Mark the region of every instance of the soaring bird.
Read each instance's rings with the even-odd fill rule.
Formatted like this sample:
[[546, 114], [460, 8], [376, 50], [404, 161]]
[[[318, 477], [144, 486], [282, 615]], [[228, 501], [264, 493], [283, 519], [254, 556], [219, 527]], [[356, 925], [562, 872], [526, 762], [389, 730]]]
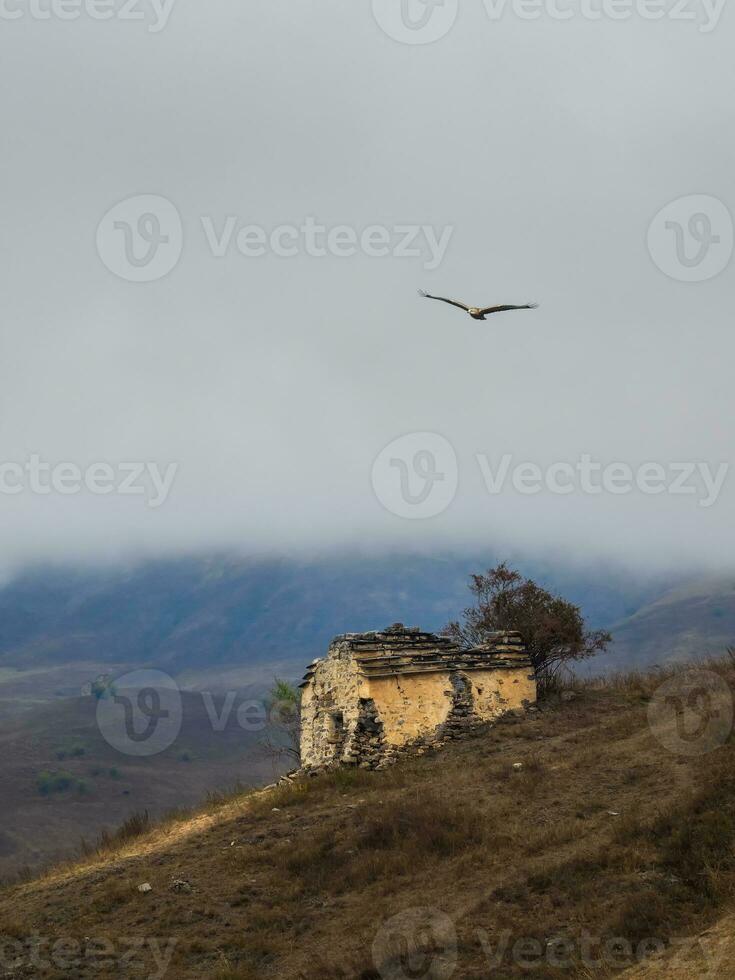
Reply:
[[423, 290], [419, 290], [419, 294], [423, 297], [441, 301], [462, 309], [470, 315], [474, 320], [485, 320], [487, 315], [513, 310], [534, 309], [538, 308], [538, 303], [533, 303], [522, 305], [501, 305], [482, 308], [470, 306], [460, 302], [451, 299], [433, 295]]

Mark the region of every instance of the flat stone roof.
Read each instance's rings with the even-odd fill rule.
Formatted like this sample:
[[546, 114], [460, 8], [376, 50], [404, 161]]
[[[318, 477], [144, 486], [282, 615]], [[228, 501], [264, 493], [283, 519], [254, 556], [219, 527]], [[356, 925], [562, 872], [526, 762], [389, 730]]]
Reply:
[[[328, 656], [345, 647], [352, 653], [363, 674], [370, 677], [381, 677], [408, 674], [454, 670], [468, 671], [497, 668], [531, 668], [531, 662], [518, 632], [510, 631], [493, 633], [483, 645], [470, 649], [463, 649], [449, 637], [396, 623], [382, 630], [340, 634], [330, 644]], [[314, 674], [319, 660], [309, 666], [301, 687], [305, 686]]]

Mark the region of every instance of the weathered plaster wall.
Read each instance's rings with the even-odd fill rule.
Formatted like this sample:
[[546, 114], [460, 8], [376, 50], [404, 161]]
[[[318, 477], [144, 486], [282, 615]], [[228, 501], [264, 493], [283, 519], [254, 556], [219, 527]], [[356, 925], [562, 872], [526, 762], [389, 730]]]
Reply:
[[383, 726], [385, 740], [390, 745], [399, 747], [437, 728], [445, 722], [451, 710], [453, 689], [448, 671], [428, 674], [408, 674], [385, 678], [370, 679], [367, 683], [370, 697], [374, 700]]
[[535, 679], [529, 669], [510, 669], [499, 668], [490, 670], [476, 670], [465, 674], [471, 683], [474, 713], [484, 721], [490, 721], [507, 711], [524, 707], [529, 704], [535, 704], [537, 696]]
[[[386, 744], [399, 747], [433, 731], [446, 722], [453, 706], [454, 690], [451, 679], [452, 673], [448, 671], [428, 674], [407, 674], [393, 677], [367, 680], [363, 688], [374, 701], [383, 725]], [[536, 682], [528, 670], [500, 669], [460, 672], [470, 683], [473, 712], [481, 721], [490, 721], [510, 710], [521, 708], [536, 701]]]

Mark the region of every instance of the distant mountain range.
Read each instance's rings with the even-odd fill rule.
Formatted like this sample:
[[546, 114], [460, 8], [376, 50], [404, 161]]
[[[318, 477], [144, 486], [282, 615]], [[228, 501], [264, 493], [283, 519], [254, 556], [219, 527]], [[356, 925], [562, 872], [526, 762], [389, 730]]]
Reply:
[[615, 641], [614, 648], [594, 665], [596, 669], [617, 669], [620, 664], [630, 667], [649, 667], [677, 661], [683, 662], [724, 653], [728, 647], [735, 647], [735, 575], [727, 578], [705, 579], [673, 588], [641, 608], [637, 612], [611, 627]]
[[[399, 621], [437, 631], [458, 614], [470, 598], [467, 586], [470, 573], [483, 570], [502, 557], [489, 554], [434, 557], [410, 555], [370, 556], [355, 554], [317, 560], [250, 560], [226, 554], [147, 562], [124, 568], [43, 568], [21, 574], [0, 589], [0, 683], [9, 669], [43, 674], [78, 663], [97, 668], [151, 665], [167, 671], [188, 686], [270, 677], [276, 669], [293, 677], [339, 633], [380, 627]], [[664, 579], [637, 581], [604, 568], [578, 570], [540, 563], [518, 562], [520, 570], [580, 605], [592, 628], [612, 628], [616, 642], [614, 652], [600, 660], [600, 668], [651, 663], [721, 649], [735, 639], [735, 581], [713, 580], [687, 585]]]
[[[467, 586], [470, 573], [483, 570], [498, 560], [494, 555], [437, 557], [397, 555], [376, 558], [357, 554], [321, 560], [251, 560], [222, 555], [150, 562], [124, 568], [44, 568], [24, 573], [0, 588], [0, 666], [29, 670], [78, 663], [153, 665], [178, 676], [288, 663], [301, 666], [322, 652], [336, 633], [382, 627], [396, 621], [436, 630], [458, 615], [470, 598]], [[662, 592], [667, 583], [639, 584], [601, 570], [596, 575], [537, 565], [521, 564], [521, 570], [580, 604], [593, 626], [603, 626], [629, 615]]]

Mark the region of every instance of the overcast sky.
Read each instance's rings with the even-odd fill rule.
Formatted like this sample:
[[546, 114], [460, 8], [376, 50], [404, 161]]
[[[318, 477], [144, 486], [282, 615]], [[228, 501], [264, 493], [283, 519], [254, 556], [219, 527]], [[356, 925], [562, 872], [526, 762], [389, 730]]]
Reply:
[[[641, 0], [624, 20], [592, 19], [579, 2], [558, 0], [566, 21], [543, 7], [534, 21], [474, 0], [432, 8], [411, 0], [405, 27], [398, 0], [206, 0], [179, 0], [164, 13], [139, 0], [143, 21], [81, 1], [78, 19], [38, 18], [52, 0], [5, 0], [0, 19], [1, 246], [0, 527], [3, 565], [47, 558], [103, 557], [228, 545], [249, 551], [318, 550], [355, 545], [428, 549], [482, 544], [648, 567], [677, 563], [721, 567], [735, 556], [735, 471], [710, 491], [700, 468], [689, 477], [671, 463], [717, 469], [733, 459], [733, 279], [731, 213], [735, 212], [734, 11], [688, 0], [693, 20], [647, 19]], [[582, 458], [631, 467], [632, 492], [586, 492], [579, 468]], [[475, 321], [453, 307], [419, 298], [418, 288], [479, 304], [540, 302], [540, 308]], [[120, 463], [132, 482], [143, 463], [160, 468], [165, 487], [141, 482], [142, 494], [122, 493]], [[536, 478], [515, 472], [526, 461], [538, 467], [540, 491], [520, 492]], [[499, 493], [488, 491], [505, 455], [508, 476]], [[331, 241], [303, 227], [309, 219], [334, 231]], [[670, 492], [676, 477], [694, 493]], [[74, 494], [75, 466], [85, 487]]]

